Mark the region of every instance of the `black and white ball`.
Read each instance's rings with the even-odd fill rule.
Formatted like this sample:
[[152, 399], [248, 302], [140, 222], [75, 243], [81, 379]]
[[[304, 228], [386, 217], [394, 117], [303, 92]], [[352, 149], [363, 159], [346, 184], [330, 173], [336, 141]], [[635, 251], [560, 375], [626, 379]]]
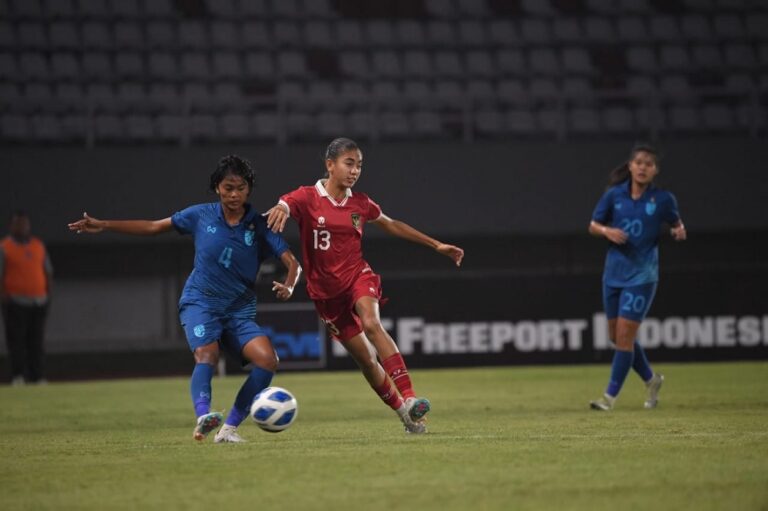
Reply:
[[279, 432], [288, 428], [296, 419], [298, 412], [298, 404], [296, 398], [286, 389], [279, 387], [267, 387], [256, 395], [251, 405], [250, 414], [252, 418], [261, 429], [270, 432]]

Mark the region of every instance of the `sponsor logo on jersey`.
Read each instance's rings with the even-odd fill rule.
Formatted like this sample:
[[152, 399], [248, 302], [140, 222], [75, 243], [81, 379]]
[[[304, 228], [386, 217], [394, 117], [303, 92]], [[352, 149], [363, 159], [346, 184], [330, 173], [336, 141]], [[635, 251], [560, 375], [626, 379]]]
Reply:
[[206, 232], [210, 233], [211, 234], [215, 234], [217, 230], [217, 229], [215, 226], [209, 225], [206, 228]]
[[205, 328], [204, 324], [199, 324], [195, 326], [193, 330], [196, 337], [201, 338], [205, 335]]
[[244, 241], [247, 246], [252, 246], [254, 242], [254, 238], [255, 232], [250, 230], [246, 230], [244, 234]]
[[355, 229], [359, 229], [360, 225], [360, 215], [356, 213], [352, 213], [351, 216], [352, 224]]
[[319, 226], [324, 226], [325, 224], [325, 218], [324, 216], [320, 216], [319, 218], [318, 216], [318, 222]]

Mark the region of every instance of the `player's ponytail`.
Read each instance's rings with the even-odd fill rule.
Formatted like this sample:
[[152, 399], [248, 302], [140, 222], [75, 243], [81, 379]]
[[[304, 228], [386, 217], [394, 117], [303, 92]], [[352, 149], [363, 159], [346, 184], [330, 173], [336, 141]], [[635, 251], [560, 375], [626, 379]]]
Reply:
[[629, 157], [624, 163], [610, 171], [608, 186], [609, 188], [617, 185], [629, 179], [630, 177], [629, 162], [633, 160], [638, 152], [644, 152], [652, 155], [658, 167], [658, 156], [655, 148], [648, 144], [642, 143], [638, 143], [633, 147]]

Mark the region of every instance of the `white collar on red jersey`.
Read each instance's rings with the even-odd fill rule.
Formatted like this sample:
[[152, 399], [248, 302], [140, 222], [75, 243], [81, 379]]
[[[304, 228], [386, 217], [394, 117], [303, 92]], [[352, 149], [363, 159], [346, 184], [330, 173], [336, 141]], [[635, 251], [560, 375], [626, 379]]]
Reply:
[[315, 188], [320, 195], [329, 199], [334, 205], [339, 206], [343, 206], [347, 202], [348, 198], [352, 196], [352, 192], [350, 188], [347, 188], [345, 192], [345, 198], [341, 202], [337, 202], [333, 197], [332, 198], [325, 188], [325, 184], [327, 181], [327, 179], [321, 179], [316, 182]]

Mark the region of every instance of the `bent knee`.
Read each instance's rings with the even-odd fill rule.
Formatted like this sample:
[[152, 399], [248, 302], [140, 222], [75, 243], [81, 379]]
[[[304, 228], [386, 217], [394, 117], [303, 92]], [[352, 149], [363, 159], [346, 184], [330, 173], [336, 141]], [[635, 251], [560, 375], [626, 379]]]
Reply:
[[370, 339], [376, 337], [380, 335], [385, 331], [379, 319], [374, 317], [365, 317], [361, 318], [362, 326], [366, 336]]

